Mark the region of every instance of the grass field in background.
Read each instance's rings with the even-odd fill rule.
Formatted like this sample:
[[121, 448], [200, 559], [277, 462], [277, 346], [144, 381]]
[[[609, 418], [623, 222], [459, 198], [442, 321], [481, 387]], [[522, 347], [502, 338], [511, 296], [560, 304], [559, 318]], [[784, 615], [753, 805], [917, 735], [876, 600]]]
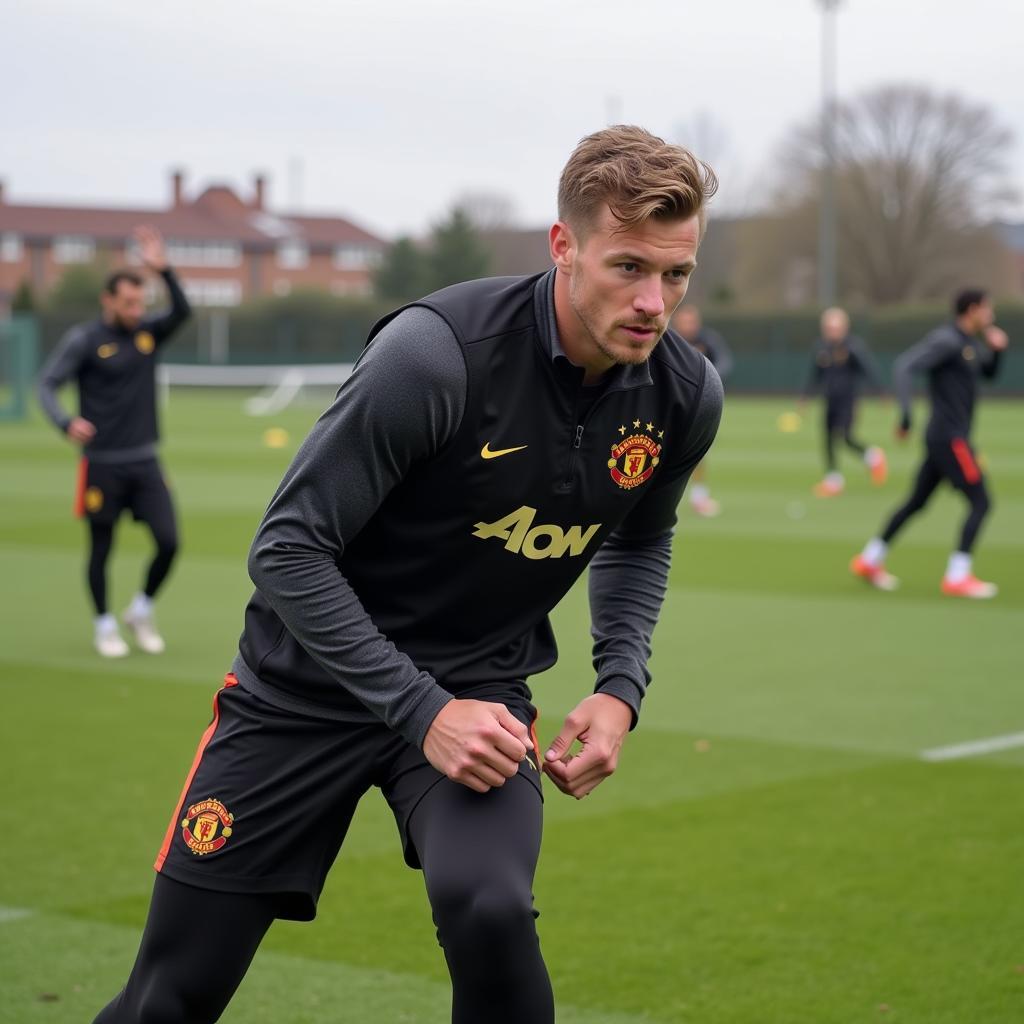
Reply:
[[[581, 804], [547, 786], [544, 852], [536, 888], [541, 936], [564, 1024], [857, 1024], [1009, 1024], [1024, 1019], [1024, 748], [940, 764], [921, 761], [926, 748], [1024, 731], [1024, 404], [985, 404], [975, 433], [991, 474], [995, 511], [982, 536], [975, 568], [1002, 586], [995, 602], [970, 603], [941, 598], [938, 581], [963, 512], [959, 497], [946, 490], [906, 531], [889, 558], [903, 589], [883, 595], [847, 576], [846, 563], [906, 491], [919, 442], [892, 450], [892, 479], [875, 491], [851, 456], [845, 460], [849, 489], [839, 500], [817, 500], [809, 490], [821, 472], [816, 419], [794, 435], [776, 430], [780, 401], [731, 400], [709, 468], [723, 516], [707, 522], [682, 509], [669, 595], [655, 641], [654, 682], [640, 727], [627, 741], [619, 773]], [[75, 456], [43, 422], [0, 425], [0, 739], [4, 780], [0, 817], [0, 1022], [87, 1022], [128, 975], [147, 907], [152, 863], [222, 675], [232, 659], [248, 592], [244, 557], [261, 512], [316, 409], [304, 404], [265, 420], [246, 417], [238, 394], [174, 393], [165, 412], [165, 461], [182, 518], [183, 555], [157, 609], [168, 652], [104, 663], [94, 652], [82, 572], [83, 526], [69, 517]], [[277, 923], [224, 1021], [236, 1024], [447, 1021], [447, 981], [419, 876], [403, 866], [390, 813], [375, 792], [362, 805], [313, 924]], [[591, 684], [585, 593], [578, 587], [555, 612], [563, 660], [534, 686], [544, 742]], [[137, 585], [148, 544], [140, 527], [123, 523], [113, 570], [113, 604], [119, 611]], [[865, 405], [860, 430], [871, 442], [888, 438], [893, 411]], [[288, 447], [273, 451], [260, 442], [270, 425], [289, 431]]]

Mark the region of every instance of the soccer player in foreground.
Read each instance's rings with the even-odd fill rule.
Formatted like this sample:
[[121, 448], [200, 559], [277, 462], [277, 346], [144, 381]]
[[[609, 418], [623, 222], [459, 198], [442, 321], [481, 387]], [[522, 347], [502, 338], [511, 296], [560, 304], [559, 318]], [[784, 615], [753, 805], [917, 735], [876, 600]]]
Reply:
[[[381, 320], [354, 371], [300, 448], [259, 526], [248, 561], [254, 584], [237, 658], [222, 688], [157, 859], [155, 888], [140, 951], [126, 987], [96, 1019], [102, 1024], [152, 1019], [200, 1024], [219, 1018], [274, 918], [309, 920], [360, 797], [377, 785], [394, 812], [407, 864], [421, 869], [453, 987], [452, 1020], [458, 1024], [551, 1024], [554, 998], [536, 933], [532, 886], [541, 841], [541, 772], [570, 797], [583, 798], [612, 773], [646, 690], [651, 637], [665, 593], [676, 510], [689, 475], [712, 444], [722, 410], [721, 382], [707, 360], [666, 328], [694, 268], [715, 175], [689, 153], [635, 127], [618, 125], [581, 140], [560, 177], [558, 221], [549, 232], [554, 269], [532, 277], [479, 280], [446, 288]], [[596, 682], [541, 755], [527, 678], [555, 664], [556, 649], [548, 614], [588, 565]]]
[[[179, 546], [173, 502], [157, 457], [158, 432], [156, 403], [155, 366], [158, 351], [190, 314], [189, 304], [167, 260], [163, 240], [154, 228], [143, 226], [135, 231], [142, 263], [162, 277], [171, 299], [171, 309], [162, 315], [145, 317], [144, 277], [132, 270], [119, 270], [109, 276], [101, 294], [102, 318], [73, 328], [63, 338], [42, 371], [38, 387], [39, 399], [47, 415], [71, 442], [82, 447], [75, 511], [87, 520], [89, 531], [87, 580], [95, 611], [94, 646], [104, 658], [128, 655], [128, 647], [107, 604], [107, 565], [113, 546], [115, 525], [125, 509], [150, 529], [156, 548], [141, 588], [121, 617], [142, 650], [153, 655], [164, 651], [164, 641], [155, 628], [152, 602], [167, 576]], [[80, 414], [70, 417], [57, 399], [57, 389], [72, 379], [77, 383]]]
[[972, 572], [972, 550], [991, 503], [970, 437], [979, 374], [991, 379], [997, 373], [1001, 356], [1008, 344], [1006, 332], [994, 325], [994, 309], [984, 290], [967, 288], [954, 298], [954, 321], [937, 328], [899, 358], [894, 368], [894, 383], [901, 410], [897, 436], [906, 438], [911, 426], [912, 375], [926, 372], [932, 410], [925, 437], [925, 455], [909, 499], [894, 513], [880, 536], [870, 539], [863, 552], [851, 561], [851, 571], [882, 590], [894, 590], [899, 582], [884, 569], [888, 546], [907, 521], [924, 508], [943, 479], [965, 495], [970, 509], [961, 531], [958, 546], [950, 556], [940, 589], [946, 595], [980, 599], [995, 597], [997, 585], [977, 579]]
[[854, 437], [852, 431], [861, 383], [865, 380], [882, 390], [883, 384], [875, 363], [862, 339], [850, 333], [850, 323], [847, 313], [842, 308], [834, 307], [825, 310], [820, 318], [821, 335], [814, 345], [811, 370], [800, 404], [801, 412], [812, 392], [821, 389], [825, 401], [824, 438], [826, 475], [813, 489], [818, 497], [833, 497], [841, 493], [846, 485], [843, 475], [838, 469], [835, 451], [836, 440], [841, 440], [861, 457], [875, 485], [880, 487], [887, 479], [887, 461], [883, 450], [876, 446], [866, 446]]
[[[734, 360], [728, 345], [720, 333], [703, 325], [701, 314], [696, 305], [685, 303], [680, 306], [673, 319], [672, 326], [688, 343], [708, 358], [724, 383], [733, 366]], [[703, 463], [695, 468], [689, 490], [690, 507], [699, 515], [705, 517], [716, 517], [720, 512], [720, 503], [711, 497], [707, 481], [706, 467]]]

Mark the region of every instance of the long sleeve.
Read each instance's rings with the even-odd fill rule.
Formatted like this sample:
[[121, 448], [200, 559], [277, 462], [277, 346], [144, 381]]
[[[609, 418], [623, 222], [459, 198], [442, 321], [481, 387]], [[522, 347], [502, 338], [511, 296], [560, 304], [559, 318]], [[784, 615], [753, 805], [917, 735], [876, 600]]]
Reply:
[[73, 328], [65, 334], [43, 367], [37, 385], [37, 396], [46, 415], [60, 431], [66, 432], [72, 418], [62, 406], [56, 394], [63, 385], [77, 376], [89, 350], [89, 341], [87, 329], [80, 325]]
[[801, 397], [806, 399], [816, 393], [820, 386], [822, 374], [822, 367], [818, 359], [820, 347], [817, 343], [812, 351], [811, 365], [801, 393]]
[[1002, 360], [1003, 352], [999, 350], [993, 350], [986, 345], [980, 346], [982, 352], [981, 375], [988, 379], [992, 379], [996, 377], [1000, 369]]
[[170, 310], [157, 316], [146, 318], [143, 325], [153, 336], [157, 344], [165, 342], [177, 328], [185, 322], [191, 314], [191, 306], [173, 270], [169, 266], [160, 274], [167, 288], [171, 303]]
[[589, 595], [592, 621], [593, 663], [597, 676], [595, 691], [614, 695], [632, 707], [635, 726], [641, 703], [651, 679], [648, 667], [652, 638], [667, 588], [671, 559], [672, 531], [676, 521], [676, 510], [692, 471], [709, 450], [717, 432], [723, 408], [723, 388], [716, 370], [708, 363], [705, 383], [684, 455], [674, 467], [666, 467], [667, 475], [603, 544], [589, 567]]
[[419, 746], [436, 714], [452, 697], [379, 631], [340, 568], [344, 551], [392, 490], [417, 462], [434, 456], [457, 430], [465, 408], [467, 377], [461, 349], [444, 320], [426, 309], [414, 308], [399, 314], [368, 347], [330, 409], [322, 416], [300, 448], [268, 508], [252, 545], [247, 567], [255, 585], [296, 640], [329, 675], [392, 728]]
[[893, 385], [901, 413], [901, 422], [903, 426], [909, 428], [911, 421], [913, 374], [925, 372], [939, 365], [958, 351], [961, 343], [959, 336], [950, 330], [940, 327], [902, 354], [896, 361], [893, 368]]

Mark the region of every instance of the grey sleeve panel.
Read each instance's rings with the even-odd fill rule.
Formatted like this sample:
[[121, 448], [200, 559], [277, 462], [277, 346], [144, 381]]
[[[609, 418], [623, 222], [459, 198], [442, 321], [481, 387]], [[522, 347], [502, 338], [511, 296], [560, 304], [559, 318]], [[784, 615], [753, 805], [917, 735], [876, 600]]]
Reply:
[[429, 674], [420, 670], [379, 631], [338, 566], [346, 544], [351, 542], [414, 463], [434, 455], [457, 431], [465, 409], [467, 374], [462, 350], [448, 325], [432, 311], [416, 307], [406, 310], [385, 327], [365, 351], [331, 407], [319, 419], [297, 453], [257, 530], [247, 565], [255, 585], [303, 648], [343, 687], [407, 740], [419, 746], [438, 711], [452, 698]]
[[648, 667], [653, 633], [666, 592], [671, 561], [672, 537], [669, 533], [638, 546], [619, 540], [614, 534], [603, 544], [591, 563], [588, 582], [591, 612], [593, 647], [593, 663], [597, 676], [594, 691], [614, 695], [629, 705], [633, 712], [633, 726], [637, 721], [641, 703], [651, 679]]
[[902, 354], [896, 361], [893, 368], [893, 386], [900, 408], [902, 418], [905, 423], [910, 423], [911, 411], [913, 377], [915, 373], [926, 372], [957, 353], [961, 344], [960, 338], [954, 330], [947, 328], [939, 328]]
[[694, 467], [700, 462], [713, 442], [722, 415], [723, 391], [720, 378], [710, 365], [680, 472], [659, 492], [653, 492], [633, 513], [640, 511], [649, 500], [653, 507], [645, 511], [639, 535], [621, 527], [604, 542], [590, 564], [588, 581], [593, 641], [593, 662], [597, 677], [594, 691], [612, 694], [631, 706], [635, 727], [641, 703], [651, 679], [648, 667], [652, 640], [668, 584], [676, 509]]
[[89, 340], [87, 328], [77, 325], [66, 333], [43, 367], [37, 385], [37, 396], [46, 415], [62, 432], [66, 432], [72, 418], [61, 405], [57, 397], [57, 391], [66, 383], [77, 376], [89, 350]]

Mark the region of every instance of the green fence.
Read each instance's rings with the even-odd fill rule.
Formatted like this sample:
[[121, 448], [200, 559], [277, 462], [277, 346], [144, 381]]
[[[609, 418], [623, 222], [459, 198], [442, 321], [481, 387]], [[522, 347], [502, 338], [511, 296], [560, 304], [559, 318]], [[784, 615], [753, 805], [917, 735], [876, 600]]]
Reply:
[[[167, 349], [165, 358], [176, 363], [207, 365], [269, 365], [352, 362], [359, 355], [371, 324], [390, 309], [387, 304], [373, 299], [294, 298], [270, 301], [230, 310], [198, 310]], [[705, 323], [721, 331], [736, 355], [736, 365], [726, 385], [731, 393], [792, 393], [801, 390], [809, 374], [811, 346], [818, 333], [817, 312], [739, 312], [708, 308], [704, 312]], [[885, 308], [852, 316], [853, 330], [864, 338], [875, 355], [887, 381], [896, 356], [950, 316], [942, 306]], [[1000, 306], [998, 320], [1010, 335], [1011, 348], [998, 379], [989, 388], [997, 393], [1024, 394], [1024, 306]], [[54, 347], [63, 333], [75, 322], [97, 314], [86, 311], [83, 315], [45, 314], [38, 318], [40, 347], [44, 355]]]
[[39, 340], [38, 321], [33, 317], [20, 315], [0, 323], [0, 420], [19, 420], [26, 417], [38, 360]]

